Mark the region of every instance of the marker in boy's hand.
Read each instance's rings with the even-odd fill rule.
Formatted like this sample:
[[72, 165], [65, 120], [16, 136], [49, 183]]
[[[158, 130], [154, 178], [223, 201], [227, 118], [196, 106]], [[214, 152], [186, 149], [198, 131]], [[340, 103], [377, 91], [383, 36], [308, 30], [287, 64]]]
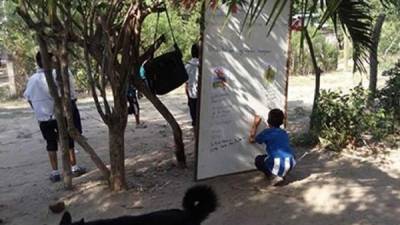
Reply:
[[254, 135], [250, 135], [249, 139], [249, 143], [255, 143], [255, 139]]
[[255, 143], [255, 137], [257, 129], [262, 120], [260, 116], [256, 114], [254, 117], [254, 118], [250, 131], [249, 142], [251, 143]]

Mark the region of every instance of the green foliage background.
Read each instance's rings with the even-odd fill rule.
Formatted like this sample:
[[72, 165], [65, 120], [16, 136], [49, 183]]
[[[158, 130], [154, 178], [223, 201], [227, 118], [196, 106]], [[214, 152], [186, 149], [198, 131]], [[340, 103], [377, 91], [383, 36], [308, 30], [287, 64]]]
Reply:
[[[336, 70], [338, 65], [339, 52], [337, 43], [332, 43], [327, 41], [325, 34], [318, 32], [312, 39], [314, 45], [313, 45], [317, 62], [323, 71], [327, 72]], [[301, 32], [292, 32], [291, 46], [292, 50], [291, 59], [291, 74], [302, 75], [310, 74], [314, 73], [314, 70], [308, 48], [308, 46], [304, 46], [304, 49], [301, 49]]]
[[[27, 78], [35, 71], [35, 64], [34, 57], [38, 49], [36, 43], [33, 33], [29, 31], [25, 24], [22, 20], [15, 12], [16, 3], [12, 1], [5, 1], [4, 8], [0, 2], [1, 17], [8, 19], [1, 22], [0, 31], [0, 48], [13, 55], [15, 62], [16, 75], [18, 86], [18, 95], [21, 96], [25, 86]], [[184, 63], [190, 59], [190, 53], [191, 45], [200, 39], [200, 4], [197, 4], [193, 11], [188, 11], [180, 7], [175, 7], [169, 6], [168, 10], [171, 20], [172, 28], [178, 44], [183, 53], [183, 57]], [[71, 60], [71, 69], [75, 77], [77, 88], [83, 91], [88, 89], [85, 71], [83, 61], [83, 53], [77, 50]], [[166, 34], [166, 41], [156, 53], [156, 56], [173, 49], [173, 41], [167, 20], [165, 11], [160, 14], [158, 29], [158, 36], [162, 34]], [[146, 19], [142, 28], [142, 34], [143, 48], [154, 42], [154, 36], [157, 18], [157, 14], [152, 14]]]
[[[7, 20], [2, 20], [0, 28], [0, 48], [5, 49], [14, 56], [19, 95], [21, 94], [28, 76], [33, 72], [35, 67], [34, 56], [37, 48], [33, 34], [27, 28], [25, 24], [15, 12], [15, 1], [4, 1], [4, 6], [0, 3], [0, 16], [3, 18], [7, 17]], [[388, 15], [383, 26], [378, 56], [380, 60], [380, 69], [388, 69], [394, 64], [400, 50], [400, 33], [397, 31], [400, 26], [400, 20], [398, 20], [400, 10], [394, 7], [390, 8], [383, 8], [379, 0], [371, 0], [371, 3], [374, 7], [374, 18], [383, 11]], [[185, 62], [190, 59], [190, 49], [192, 44], [200, 39], [200, 28], [199, 30], [201, 1], [190, 12], [179, 6], [168, 7], [175, 36], [179, 46], [183, 52]], [[325, 40], [326, 35], [319, 32], [313, 38], [319, 64], [324, 71], [331, 71], [336, 69], [340, 54], [338, 46]], [[309, 57], [307, 46], [304, 46], [303, 53], [300, 50], [300, 32], [292, 32], [292, 74], [305, 74], [313, 72], [311, 61]], [[86, 77], [81, 58], [82, 54], [76, 51], [76, 56], [71, 60], [72, 64], [72, 70], [75, 75], [78, 86], [81, 89], [87, 90]], [[165, 13], [161, 13], [158, 28], [158, 34], [166, 34], [167, 42], [155, 53], [159, 55], [172, 49], [173, 43], [171, 33], [169, 29]], [[156, 13], [146, 18], [142, 31], [143, 46], [147, 46], [153, 42], [157, 18]], [[301, 1], [295, 0], [292, 14], [301, 13]]]
[[0, 26], [0, 48], [1, 52], [11, 55], [14, 61], [15, 77], [17, 85], [17, 95], [21, 96], [24, 89], [27, 77], [34, 71], [35, 67], [34, 56], [36, 52], [36, 45], [33, 33], [29, 31], [25, 24], [20, 17], [16, 15], [15, 10], [16, 4], [12, 1], [4, 1], [3, 4], [0, 4], [0, 11], [2, 12]]
[[[171, 25], [176, 39], [179, 46], [183, 53], [183, 57], [184, 63], [190, 59], [190, 52], [192, 44], [200, 40], [200, 18], [201, 16], [200, 11], [201, 5], [197, 4], [193, 11], [188, 11], [180, 7], [168, 7], [168, 11], [171, 21]], [[159, 22], [157, 32], [158, 36], [162, 34], [166, 34], [167, 43], [164, 43], [161, 47], [156, 53], [157, 56], [168, 51], [172, 49], [173, 45], [173, 40], [171, 32], [167, 20], [166, 13], [164, 12], [159, 14]], [[147, 47], [149, 45], [154, 42], [154, 37], [157, 21], [157, 14], [152, 14], [145, 19], [144, 25], [142, 29], [142, 39]]]

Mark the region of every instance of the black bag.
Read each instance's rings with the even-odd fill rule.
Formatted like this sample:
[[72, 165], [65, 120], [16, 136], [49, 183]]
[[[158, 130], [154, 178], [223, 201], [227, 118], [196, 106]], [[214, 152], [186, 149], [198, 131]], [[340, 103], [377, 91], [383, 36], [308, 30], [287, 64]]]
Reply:
[[[169, 52], [148, 61], [144, 66], [147, 82], [150, 89], [154, 94], [161, 95], [165, 94], [177, 88], [181, 85], [188, 80], [188, 75], [182, 60], [182, 54], [179, 48], [172, 28], [168, 10], [165, 10], [168, 23], [174, 43], [174, 51]], [[159, 14], [158, 12], [154, 40], [157, 34], [159, 18]]]
[[164, 54], [153, 59], [147, 62], [144, 66], [146, 73], [146, 77], [149, 81], [150, 88], [154, 93], [158, 95], [162, 95], [167, 93], [179, 87], [188, 80], [188, 75], [182, 60], [182, 54], [179, 48], [175, 44], [175, 50]]

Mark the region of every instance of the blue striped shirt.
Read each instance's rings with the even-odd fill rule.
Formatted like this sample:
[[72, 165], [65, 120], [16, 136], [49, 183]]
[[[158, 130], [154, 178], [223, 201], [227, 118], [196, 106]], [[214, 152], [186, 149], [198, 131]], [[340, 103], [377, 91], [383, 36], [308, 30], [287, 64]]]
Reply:
[[286, 131], [280, 128], [267, 128], [260, 133], [256, 136], [255, 141], [260, 144], [266, 144], [266, 151], [268, 156], [265, 160], [265, 164], [266, 168], [273, 174], [277, 176], [284, 177], [290, 169], [294, 167], [296, 162], [295, 161], [293, 152], [289, 145], [289, 139], [288, 135]]

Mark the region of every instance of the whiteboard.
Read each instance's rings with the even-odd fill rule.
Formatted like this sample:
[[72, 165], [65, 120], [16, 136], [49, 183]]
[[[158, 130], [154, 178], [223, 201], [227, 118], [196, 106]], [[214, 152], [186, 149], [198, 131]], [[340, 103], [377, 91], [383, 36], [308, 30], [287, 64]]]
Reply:
[[[223, 6], [213, 9], [206, 9], [204, 16], [205, 27], [203, 32], [202, 67], [200, 82], [200, 100], [196, 172], [195, 176], [197, 180], [223, 175], [247, 171], [255, 169], [254, 158], [259, 154], [265, 154], [265, 147], [257, 144], [249, 144], [248, 139], [250, 129], [255, 113], [261, 115], [265, 121], [269, 110], [275, 108], [286, 109], [287, 84], [287, 71], [289, 35], [290, 1], [287, 2], [271, 33], [267, 37], [267, 28], [265, 24], [268, 19], [269, 11], [273, 8], [274, 0], [269, 0], [250, 33], [246, 31], [241, 32], [242, 24], [245, 14], [245, 9], [241, 8], [234, 14], [226, 18], [228, 10]], [[266, 128], [264, 123], [260, 128]]]

